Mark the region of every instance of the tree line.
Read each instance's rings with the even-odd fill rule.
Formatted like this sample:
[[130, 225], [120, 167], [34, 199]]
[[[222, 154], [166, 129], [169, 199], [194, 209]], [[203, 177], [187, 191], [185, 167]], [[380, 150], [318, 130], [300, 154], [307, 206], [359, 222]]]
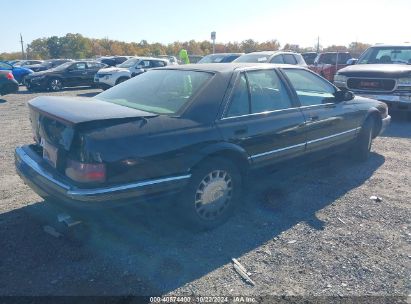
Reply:
[[[75, 59], [93, 58], [101, 56], [118, 55], [128, 55], [147, 56], [170, 55], [177, 56], [181, 49], [186, 49], [189, 55], [206, 55], [212, 53], [212, 43], [209, 41], [198, 41], [192, 40], [184, 42], [177, 41], [169, 44], [153, 43], [149, 43], [145, 40], [129, 43], [106, 38], [100, 39], [88, 38], [78, 34], [69, 33], [64, 36], [60, 37], [55, 36], [36, 39], [26, 46], [25, 55], [28, 59], [70, 58]], [[216, 43], [215, 47], [215, 53], [232, 52], [240, 52], [247, 53], [255, 51], [276, 50], [280, 49], [301, 52], [316, 51], [317, 46], [302, 48], [296, 45], [286, 44], [281, 48], [280, 43], [275, 39], [263, 42], [259, 42], [252, 39], [248, 39], [240, 42]], [[347, 46], [342, 46], [334, 45], [324, 48], [320, 47], [320, 51], [349, 51], [356, 58], [370, 45], [362, 43], [354, 42]], [[20, 52], [12, 53], [0, 53], [0, 60], [10, 60], [22, 57]]]

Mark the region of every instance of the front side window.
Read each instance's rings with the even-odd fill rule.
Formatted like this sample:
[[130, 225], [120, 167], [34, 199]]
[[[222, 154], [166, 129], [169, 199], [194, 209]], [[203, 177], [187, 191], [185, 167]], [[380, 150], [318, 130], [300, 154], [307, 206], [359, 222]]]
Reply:
[[207, 82], [213, 77], [213, 73], [181, 70], [151, 70], [116, 86], [108, 90], [95, 96], [95, 98], [105, 101], [136, 109], [157, 114], [175, 114], [186, 105]]
[[257, 71], [253, 71], [247, 72], [251, 99], [251, 113], [258, 113], [283, 109], [292, 107], [292, 103], [284, 86], [277, 74], [274, 70], [261, 70]]
[[162, 67], [166, 66], [166, 63], [163, 61], [152, 61], [153, 67]]
[[86, 68], [86, 64], [84, 63], [75, 63], [77, 64], [73, 64], [71, 67], [72, 69], [77, 70], [85, 70]]
[[306, 106], [322, 104], [332, 102], [334, 101], [335, 88], [329, 83], [312, 73], [306, 70], [300, 69], [283, 69], [284, 72], [290, 81], [296, 92], [302, 106]]

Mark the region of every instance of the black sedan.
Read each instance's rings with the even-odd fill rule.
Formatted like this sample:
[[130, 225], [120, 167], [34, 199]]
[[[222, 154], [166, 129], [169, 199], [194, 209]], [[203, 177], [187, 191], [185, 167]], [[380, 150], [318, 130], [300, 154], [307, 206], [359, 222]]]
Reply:
[[39, 64], [36, 64], [25, 66], [35, 72], [38, 72], [47, 70], [55, 68], [62, 64], [66, 63], [67, 62], [71, 62], [74, 60], [68, 59], [48, 59], [50, 60], [45, 60], [45, 61]]
[[99, 69], [106, 67], [107, 66], [99, 62], [87, 61], [77, 61], [73, 62], [67, 62], [60, 65], [53, 69], [33, 73], [25, 77], [25, 84], [28, 90], [32, 91], [35, 90], [47, 89], [51, 91], [59, 91], [65, 87], [90, 86], [94, 86], [94, 77]]
[[14, 93], [18, 91], [19, 87], [18, 83], [14, 78], [13, 74], [9, 71], [1, 71], [0, 69], [0, 95], [4, 95]]
[[17, 172], [40, 195], [71, 206], [90, 207], [117, 206], [123, 203], [134, 204], [164, 195], [178, 194], [174, 208], [188, 223], [207, 228], [222, 223], [239, 204], [245, 176], [249, 170], [320, 152], [324, 156], [340, 147], [349, 147], [353, 157], [364, 160], [368, 157], [372, 141], [390, 121], [385, 104], [374, 100], [356, 97], [349, 91], [340, 91], [329, 82], [305, 68], [288, 65], [254, 64], [239, 63], [173, 66], [151, 70], [116, 86], [92, 98], [39, 97], [29, 101], [30, 117], [36, 143], [17, 148], [15, 153]]

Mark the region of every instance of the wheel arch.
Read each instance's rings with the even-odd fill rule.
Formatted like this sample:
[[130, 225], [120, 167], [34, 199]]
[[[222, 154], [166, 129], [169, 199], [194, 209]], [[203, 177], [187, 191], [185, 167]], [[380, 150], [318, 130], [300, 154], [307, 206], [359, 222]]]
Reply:
[[382, 127], [382, 121], [380, 113], [377, 108], [373, 107], [368, 110], [363, 122], [362, 121], [362, 126], [368, 119], [372, 119], [374, 121], [376, 128], [373, 129], [373, 138], [377, 137], [378, 133], [379, 134]]
[[234, 144], [226, 143], [221, 143], [214, 145], [208, 146], [204, 148], [196, 159], [192, 168], [194, 168], [205, 161], [215, 158], [219, 158], [226, 159], [232, 162], [240, 171], [242, 175], [246, 175], [249, 169], [250, 164], [248, 160], [248, 155], [244, 149]]

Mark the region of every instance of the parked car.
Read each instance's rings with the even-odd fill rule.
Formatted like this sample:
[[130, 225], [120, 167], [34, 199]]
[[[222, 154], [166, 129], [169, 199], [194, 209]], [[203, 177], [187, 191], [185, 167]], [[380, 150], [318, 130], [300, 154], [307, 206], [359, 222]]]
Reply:
[[109, 57], [103, 57], [96, 60], [98, 61], [105, 64], [110, 67], [112, 66], [116, 66], [123, 63], [131, 58], [133, 58], [133, 56], [113, 56]]
[[397, 45], [376, 45], [366, 50], [360, 57], [355, 65], [349, 66], [338, 71], [334, 78], [335, 85], [340, 88], [351, 90], [357, 94], [362, 96], [376, 99], [385, 102], [389, 107], [390, 111], [408, 112], [411, 118], [411, 44], [401, 44]]
[[315, 60], [317, 56], [317, 53], [315, 52], [306, 52], [301, 54], [303, 57], [307, 65], [313, 65]]
[[23, 84], [25, 80], [25, 78], [33, 72], [32, 70], [22, 67], [14, 66], [6, 62], [0, 61], [0, 70], [2, 70], [11, 71], [15, 79], [19, 84]]
[[115, 67], [106, 68], [99, 70], [94, 79], [95, 85], [103, 89], [107, 89], [131, 78], [141, 74], [148, 70], [152, 68], [161, 67], [167, 66], [169, 64], [168, 60], [164, 59], [148, 57], [134, 57]]
[[43, 60], [20, 60], [22, 61], [15, 62], [13, 65], [13, 66], [18, 67], [25, 67], [36, 64], [40, 64], [43, 63]]
[[43, 71], [47, 70], [52, 69], [64, 63], [68, 62], [72, 62], [75, 60], [67, 59], [48, 59], [50, 60], [45, 60], [43, 63], [39, 64], [35, 64], [27, 66], [27, 68], [28, 68], [35, 72]]
[[76, 61], [72, 62], [66, 62], [53, 69], [34, 73], [26, 77], [26, 86], [29, 91], [36, 90], [47, 89], [51, 91], [59, 91], [65, 87], [88, 86], [93, 86], [94, 84], [93, 79], [98, 70], [105, 66], [104, 64], [94, 61]]
[[193, 64], [193, 63], [197, 63], [205, 56], [197, 55], [189, 55], [188, 54], [189, 62]]
[[178, 64], [178, 59], [174, 56], [164, 55], [160, 55], [156, 57], [158, 58], [165, 59], [169, 61], [169, 65], [178, 65], [179, 63]]
[[331, 82], [333, 81], [335, 73], [339, 70], [347, 66], [347, 61], [353, 57], [347, 52], [326, 52], [318, 54], [314, 62], [314, 64], [309, 66], [309, 68], [318, 74], [325, 78]]
[[14, 93], [18, 91], [19, 90], [19, 86], [17, 81], [15, 80], [13, 75], [12, 72], [8, 71], [0, 71], [0, 95], [4, 95]]
[[226, 64], [183, 65], [154, 69], [99, 94], [93, 98], [38, 97], [28, 102], [35, 143], [19, 147], [15, 151], [17, 173], [38, 193], [45, 198], [53, 198], [52, 202], [75, 207], [99, 208], [127, 204], [134, 204], [163, 196], [178, 195], [173, 209], [188, 223], [200, 228], [210, 228], [221, 223], [238, 207], [245, 177], [248, 171], [319, 152], [323, 157], [341, 147], [349, 147], [352, 154], [362, 160], [367, 159], [373, 139], [383, 130], [390, 120], [386, 105], [382, 102], [355, 96], [350, 92], [341, 90], [311, 71], [297, 66], [286, 65], [230, 63]]
[[278, 51], [262, 51], [260, 52], [254, 52], [243, 55], [234, 60], [233, 62], [241, 62], [264, 63], [288, 64], [296, 65], [306, 67], [307, 65], [303, 58], [300, 54], [292, 52]]
[[244, 53], [217, 53], [215, 54], [210, 54], [204, 57], [199, 61], [197, 63], [201, 64], [206, 63], [227, 63], [231, 62], [236, 59], [242, 55], [244, 55]]

